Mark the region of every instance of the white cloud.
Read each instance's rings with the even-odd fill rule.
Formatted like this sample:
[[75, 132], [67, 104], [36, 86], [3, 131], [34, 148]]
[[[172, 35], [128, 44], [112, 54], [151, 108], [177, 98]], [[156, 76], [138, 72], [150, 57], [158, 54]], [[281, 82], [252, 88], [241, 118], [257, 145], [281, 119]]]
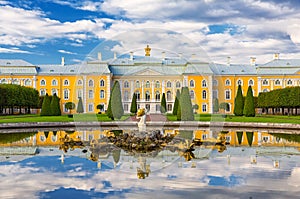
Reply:
[[74, 55], [78, 53], [76, 53], [72, 52], [60, 49], [61, 50], [58, 50], [59, 53], [66, 54], [70, 54]]
[[21, 50], [18, 48], [4, 48], [0, 47], [0, 53], [17, 53], [30, 54], [31, 52], [23, 50]]

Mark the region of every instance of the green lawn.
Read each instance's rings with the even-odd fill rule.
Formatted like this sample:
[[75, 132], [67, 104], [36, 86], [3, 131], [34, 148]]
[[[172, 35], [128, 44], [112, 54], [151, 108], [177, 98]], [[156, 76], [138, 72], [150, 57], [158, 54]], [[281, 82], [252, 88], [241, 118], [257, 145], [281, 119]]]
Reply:
[[[292, 116], [272, 115], [259, 115], [255, 117], [251, 117], [237, 116], [229, 115], [225, 118], [220, 114], [195, 114], [195, 121], [218, 121], [223, 122], [221, 121], [230, 122], [252, 122], [271, 123], [291, 123], [300, 124], [300, 116]], [[176, 116], [171, 115], [167, 115], [168, 120], [172, 121], [176, 121], [177, 120]]]
[[[108, 118], [106, 114], [75, 114], [74, 113], [73, 118], [69, 118], [68, 115], [56, 116], [42, 116], [30, 114], [31, 115], [16, 115], [0, 116], [0, 123], [10, 123], [29, 122], [59, 122], [88, 121], [113, 121], [109, 118]], [[122, 120], [126, 120], [129, 116], [130, 115], [125, 115], [120, 119]]]

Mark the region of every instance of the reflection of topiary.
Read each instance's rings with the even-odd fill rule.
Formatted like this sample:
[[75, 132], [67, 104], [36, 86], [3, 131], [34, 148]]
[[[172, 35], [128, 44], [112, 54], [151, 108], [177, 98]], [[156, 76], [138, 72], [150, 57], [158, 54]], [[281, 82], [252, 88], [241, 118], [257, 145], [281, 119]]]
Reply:
[[143, 108], [139, 109], [138, 108], [137, 115], [139, 117], [145, 115], [145, 109]]

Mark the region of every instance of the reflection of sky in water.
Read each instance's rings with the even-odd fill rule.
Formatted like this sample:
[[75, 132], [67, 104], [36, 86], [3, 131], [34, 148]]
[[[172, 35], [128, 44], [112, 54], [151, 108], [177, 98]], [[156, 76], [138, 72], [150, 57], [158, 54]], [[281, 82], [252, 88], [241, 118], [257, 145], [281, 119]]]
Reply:
[[[287, 156], [257, 156], [257, 164], [251, 164], [249, 155], [246, 152], [239, 155], [233, 153], [229, 162], [226, 152], [209, 159], [197, 160], [191, 160], [196, 163], [196, 168], [191, 168], [191, 162], [185, 162], [180, 158], [175, 159], [172, 163], [149, 161], [151, 172], [147, 178], [143, 180], [137, 179], [136, 169], [138, 163], [133, 164], [133, 169], [130, 169], [130, 162], [126, 162], [126, 158], [121, 157], [117, 167], [107, 160], [103, 160], [101, 169], [97, 168], [97, 163], [81, 157], [70, 156], [66, 155], [65, 164], [61, 163], [60, 156], [56, 155], [50, 156], [44, 156], [41, 154], [21, 160], [17, 162], [0, 162], [0, 178], [1, 182], [0, 193], [0, 198], [151, 198], [155, 197], [160, 198], [248, 198], [297, 198], [300, 193], [300, 157], [295, 155]], [[280, 160], [280, 169], [273, 168], [273, 160]], [[182, 161], [182, 168], [178, 168], [178, 164]]]

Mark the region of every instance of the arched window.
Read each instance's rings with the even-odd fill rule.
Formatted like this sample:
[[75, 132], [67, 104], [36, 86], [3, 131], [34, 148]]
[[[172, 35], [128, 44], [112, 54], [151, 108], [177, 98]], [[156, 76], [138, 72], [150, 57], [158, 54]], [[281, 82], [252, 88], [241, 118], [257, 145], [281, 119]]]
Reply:
[[52, 82], [52, 86], [57, 86], [57, 80], [53, 79]]
[[262, 83], [262, 85], [268, 85], [269, 84], [268, 80], [264, 79]]
[[207, 99], [207, 94], [206, 90], [203, 90], [202, 93], [202, 99]]
[[145, 95], [145, 99], [146, 101], [150, 101], [150, 92], [148, 91], [146, 91]]
[[172, 99], [171, 91], [167, 91], [167, 101], [171, 101]]
[[194, 99], [195, 98], [195, 94], [193, 90], [190, 90], [190, 95], [191, 99]]
[[89, 99], [93, 99], [94, 97], [94, 91], [93, 90], [89, 90], [88, 93], [88, 97]]
[[181, 84], [178, 80], [176, 83], [176, 88], [180, 88], [181, 86]]
[[83, 84], [82, 80], [79, 79], [77, 82], [77, 85], [82, 85]]
[[228, 78], [225, 82], [226, 87], [227, 86], [230, 86], [231, 84], [231, 82]]
[[46, 95], [46, 91], [43, 89], [40, 90], [40, 95], [43, 96], [45, 96]]
[[217, 80], [213, 80], [213, 86], [217, 86], [218, 85], [218, 81]]
[[40, 82], [41, 87], [42, 86], [45, 86], [46, 84], [46, 82], [43, 78]]
[[242, 85], [242, 80], [238, 80], [237, 83], [237, 85]]
[[292, 84], [293, 86], [293, 81], [289, 79], [287, 82], [287, 85], [291, 86]]
[[69, 84], [69, 80], [64, 80], [64, 86], [68, 86]]
[[227, 100], [231, 99], [231, 91], [230, 90], [226, 90], [225, 93], [225, 99]]
[[124, 92], [124, 101], [128, 101], [129, 99], [129, 93], [126, 89]]
[[254, 82], [251, 78], [248, 82], [248, 86], [253, 86], [254, 84]]
[[207, 112], [207, 104], [202, 104], [202, 112]]
[[172, 84], [169, 80], [167, 83], [167, 88], [171, 88], [172, 86]]
[[93, 80], [89, 80], [88, 85], [89, 87], [93, 87], [94, 85], [94, 81]]
[[104, 90], [100, 90], [100, 99], [104, 99], [105, 97], [105, 91]]
[[263, 92], [269, 92], [269, 90], [267, 89], [263, 89]]
[[160, 92], [158, 91], [156, 91], [155, 97], [156, 101], [160, 101]]
[[160, 82], [158, 81], [156, 81], [155, 88], [160, 88]]
[[18, 79], [14, 79], [12, 82], [12, 84], [19, 85], [20, 83]]
[[140, 99], [140, 92], [138, 91], [136, 91], [136, 98], [138, 102]]
[[64, 89], [64, 100], [68, 100], [69, 98], [69, 90], [68, 89]]
[[30, 79], [26, 79], [24, 83], [26, 87], [27, 86], [31, 86], [31, 80]]
[[168, 112], [172, 111], [172, 104], [167, 104], [167, 110]]
[[150, 82], [148, 81], [146, 81], [146, 88], [150, 88]]
[[51, 91], [52, 95], [57, 94], [57, 89], [52, 89]]
[[280, 85], [281, 83], [281, 81], [277, 79], [275, 82], [275, 85]]
[[126, 81], [124, 83], [124, 88], [129, 88], [129, 83], [130, 82]]
[[195, 83], [194, 80], [190, 80], [190, 87], [195, 87]]
[[104, 87], [105, 85], [105, 81], [104, 80], [100, 80], [100, 87]]
[[202, 87], [207, 87], [207, 83], [206, 80], [202, 80]]
[[1, 84], [7, 84], [7, 80], [6, 79], [2, 79], [1, 82]]
[[138, 81], [136, 81], [136, 88], [140, 88], [140, 82]]

